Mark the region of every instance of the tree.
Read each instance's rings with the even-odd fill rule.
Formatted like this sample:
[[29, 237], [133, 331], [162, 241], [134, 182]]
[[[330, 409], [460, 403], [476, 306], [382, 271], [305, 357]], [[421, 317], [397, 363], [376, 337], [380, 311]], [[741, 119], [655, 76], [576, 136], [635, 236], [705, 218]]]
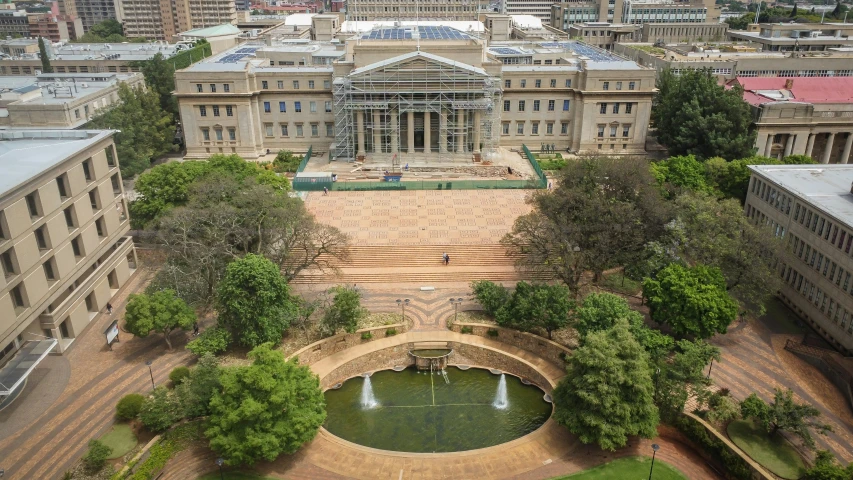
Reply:
[[657, 238], [663, 230], [669, 214], [668, 206], [662, 199], [645, 162], [605, 157], [601, 158], [586, 158], [571, 162], [559, 172], [558, 187], [552, 192], [543, 192], [530, 197], [535, 211], [517, 219], [511, 232], [501, 240], [511, 252], [522, 253], [516, 266], [523, 270], [546, 272], [555, 275], [576, 295], [583, 271], [592, 270], [596, 282], [605, 269], [626, 263], [638, 255], [644, 244]]
[[186, 418], [195, 418], [208, 415], [210, 400], [220, 388], [218, 360], [212, 354], [205, 354], [199, 358], [198, 364], [189, 371], [189, 375], [175, 388], [175, 392], [182, 408], [182, 416]]
[[158, 94], [160, 101], [161, 108], [170, 114], [175, 118], [179, 116], [176, 99], [171, 93], [175, 88], [175, 70], [173, 64], [166, 60], [162, 53], [157, 53], [151, 58], [144, 61], [138, 62], [136, 66], [140, 68], [144, 76], [146, 85], [152, 90]]
[[180, 403], [180, 399], [172, 392], [164, 386], [159, 386], [152, 392], [151, 396], [147, 397], [139, 413], [139, 420], [144, 426], [153, 432], [160, 432], [165, 430], [178, 421], [183, 417], [183, 409]]
[[368, 314], [367, 310], [360, 305], [360, 293], [354, 288], [340, 285], [330, 289], [329, 293], [334, 295], [332, 302], [325, 310], [321, 327], [326, 335], [335, 335], [339, 329], [343, 328], [346, 333], [353, 333], [357, 330], [360, 320]]
[[131, 178], [149, 167], [152, 159], [172, 150], [175, 127], [173, 117], [161, 108], [158, 94], [141, 86], [130, 87], [124, 82], [119, 84], [118, 94], [120, 102], [114, 106], [103, 109], [87, 124], [87, 128], [119, 130], [115, 135], [116, 148], [122, 173], [125, 178]]
[[713, 383], [705, 374], [705, 369], [711, 361], [720, 359], [720, 353], [718, 348], [702, 340], [692, 342], [688, 340], [680, 340], [676, 342], [674, 355], [666, 359], [662, 358], [657, 361], [655, 382], [656, 386], [655, 399], [662, 417], [669, 422], [681, 414], [689, 397], [695, 397], [702, 403], [709, 395], [708, 387]]
[[501, 308], [509, 302], [510, 294], [506, 287], [487, 280], [473, 281], [470, 286], [476, 299], [484, 309], [487, 314], [494, 317]]
[[798, 12], [798, 8], [796, 4], [794, 4], [794, 6], [789, 16], [793, 18], [797, 16]]
[[176, 329], [185, 329], [191, 328], [196, 319], [194, 312], [182, 299], [176, 297], [173, 290], [164, 290], [150, 294], [134, 294], [130, 295], [125, 314], [125, 329], [136, 336], [145, 337], [151, 332], [162, 333], [169, 349], [173, 349], [169, 335]]
[[47, 52], [43, 37], [39, 37], [38, 41], [39, 55], [41, 60], [42, 68], [42, 73], [52, 73], [53, 71], [52, 67], [50, 63], [50, 59]]
[[725, 424], [733, 420], [740, 418], [740, 408], [737, 402], [729, 396], [723, 396], [716, 394], [711, 395], [708, 403], [710, 409], [707, 414], [707, 418], [710, 422], [717, 423], [721, 423]]
[[746, 30], [749, 24], [753, 23], [755, 19], [755, 12], [751, 12], [739, 17], [732, 17], [725, 20], [731, 30]]
[[131, 220], [136, 228], [143, 228], [151, 224], [172, 208], [186, 204], [189, 199], [191, 185], [212, 170], [210, 162], [196, 161], [186, 162], [170, 162], [155, 166], [151, 170], [140, 175], [134, 185], [137, 197], [130, 205]]
[[685, 190], [701, 192], [711, 191], [705, 179], [705, 166], [693, 154], [685, 156], [676, 156], [660, 161], [651, 164], [651, 171], [666, 197], [674, 197], [676, 193]]
[[845, 467], [839, 464], [831, 452], [824, 450], [818, 450], [815, 459], [813, 466], [807, 470], [800, 480], [849, 480], [853, 479], [853, 463]]
[[819, 410], [809, 404], [799, 404], [794, 401], [792, 391], [775, 388], [774, 401], [768, 404], [754, 393], [741, 402], [741, 412], [744, 419], [752, 419], [762, 426], [771, 436], [781, 431], [786, 431], [799, 437], [805, 446], [814, 449], [815, 445], [814, 439], [811, 434], [812, 429], [823, 435], [832, 431], [831, 426], [817, 421], [821, 414]]
[[781, 160], [760, 156], [754, 156], [729, 162], [722, 158], [718, 157], [707, 160], [705, 167], [705, 174], [707, 183], [716, 189], [725, 197], [738, 199], [742, 204], [745, 200], [752, 171], [747, 166], [752, 165], [806, 164], [816, 163], [812, 158], [804, 155], [791, 155]]
[[114, 19], [107, 19], [91, 26], [88, 31], [93, 34], [105, 38], [111, 35], [123, 35], [123, 28], [121, 23]]
[[568, 324], [570, 312], [574, 309], [575, 303], [571, 298], [571, 293], [568, 288], [562, 285], [532, 284], [522, 281], [517, 283], [516, 287], [509, 300], [496, 314], [496, 320], [499, 325], [513, 328], [523, 331], [531, 331], [544, 330], [550, 340], [554, 331], [564, 327]]
[[648, 438], [654, 438], [659, 420], [658, 413], [653, 401], [653, 387], [647, 355], [631, 334], [626, 321], [620, 320], [611, 330], [592, 333], [567, 361], [567, 374], [553, 391], [555, 407], [554, 419], [564, 425], [584, 443], [596, 443], [603, 449], [613, 451], [627, 444], [628, 435], [638, 435]]
[[220, 326], [216, 326], [205, 330], [193, 340], [186, 345], [186, 348], [194, 354], [200, 357], [207, 354], [216, 355], [225, 351], [232, 342], [232, 336], [229, 330]]
[[248, 355], [253, 362], [251, 366], [238, 366], [222, 368], [220, 374], [221, 390], [214, 393], [210, 401], [210, 414], [204, 435], [210, 440], [210, 448], [222, 457], [227, 465], [251, 465], [261, 458], [273, 462], [281, 453], [292, 454], [303, 444], [313, 439], [326, 417], [324, 397], [319, 387], [319, 380], [307, 366], [298, 366], [295, 360], [285, 361], [282, 352], [273, 349], [269, 343], [254, 348]]
[[683, 69], [678, 76], [668, 69], [661, 72], [657, 83], [658, 91], [654, 97], [651, 117], [657, 131], [658, 139], [666, 147], [671, 155], [694, 155], [701, 160], [718, 156], [730, 160], [747, 157], [752, 153], [756, 135], [751, 108], [743, 99], [743, 89], [738, 86], [728, 89], [718, 84], [716, 78], [709, 69]]
[[656, 279], [646, 279], [643, 283], [643, 296], [647, 298], [651, 316], [656, 322], [670, 325], [675, 333], [683, 335], [691, 335], [700, 338], [708, 338], [717, 333], [725, 333], [727, 328], [735, 319], [738, 312], [737, 303], [730, 297], [725, 288], [725, 280], [718, 268], [700, 265], [689, 267], [673, 264], [659, 272]]
[[678, 246], [670, 242], [658, 241], [654, 241], [646, 244], [643, 249], [633, 262], [625, 266], [624, 270], [625, 276], [634, 280], [641, 281], [646, 278], [655, 278], [660, 270], [673, 263], [684, 264], [684, 262], [678, 255]]
[[254, 347], [264, 343], [278, 344], [289, 324], [292, 317], [296, 315], [296, 305], [290, 295], [288, 286], [276, 265], [263, 257], [253, 254], [249, 254], [229, 264], [226, 269], [225, 274], [217, 289], [217, 309], [219, 313], [219, 323], [229, 328], [240, 345]]

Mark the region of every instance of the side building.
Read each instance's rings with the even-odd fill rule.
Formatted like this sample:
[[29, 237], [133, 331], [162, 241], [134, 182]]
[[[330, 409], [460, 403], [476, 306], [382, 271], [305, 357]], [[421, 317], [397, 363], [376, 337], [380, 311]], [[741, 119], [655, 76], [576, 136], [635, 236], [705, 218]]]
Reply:
[[[119, 73], [140, 72], [139, 62], [150, 59], [160, 52], [167, 59], [190, 47], [180, 44], [159, 43], [106, 43], [90, 44], [78, 43], [46, 45], [52, 68], [56, 74], [73, 73]], [[0, 55], [0, 76], [15, 75], [33, 76], [41, 73], [42, 66], [38, 51], [37, 39], [13, 39], [0, 42], [0, 51], [6, 55]]]
[[754, 221], [770, 225], [778, 236], [783, 237], [788, 253], [779, 264], [779, 271], [783, 284], [778, 294], [788, 305], [816, 331], [835, 347], [848, 355], [853, 351], [853, 255], [853, 192], [853, 165], [786, 165], [782, 166], [749, 166], [752, 174], [745, 204], [745, 214]]
[[65, 352], [131, 276], [137, 264], [132, 238], [125, 236], [129, 229], [127, 207], [111, 131], [11, 129], [0, 131], [0, 262], [4, 274], [0, 279], [0, 367], [29, 340], [54, 339], [58, 342], [55, 352]]
[[[552, 27], [568, 31], [569, 26], [577, 23], [600, 22], [615, 24], [664, 24], [719, 23], [721, 7], [712, 0], [697, 0], [681, 1], [653, 0], [638, 2], [622, 0], [584, 0], [578, 1], [555, 2], [551, 6], [550, 22]], [[525, 13], [520, 11], [514, 13]]]

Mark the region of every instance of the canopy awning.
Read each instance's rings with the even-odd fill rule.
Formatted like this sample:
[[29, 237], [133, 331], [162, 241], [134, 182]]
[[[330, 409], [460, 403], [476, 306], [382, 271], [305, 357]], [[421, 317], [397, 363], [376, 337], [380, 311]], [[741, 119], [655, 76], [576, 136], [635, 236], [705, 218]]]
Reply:
[[50, 339], [29, 341], [25, 342], [12, 359], [0, 369], [0, 396], [6, 396], [11, 394], [19, 386], [24, 382], [29, 375], [36, 367], [50, 352], [57, 344], [57, 339]]

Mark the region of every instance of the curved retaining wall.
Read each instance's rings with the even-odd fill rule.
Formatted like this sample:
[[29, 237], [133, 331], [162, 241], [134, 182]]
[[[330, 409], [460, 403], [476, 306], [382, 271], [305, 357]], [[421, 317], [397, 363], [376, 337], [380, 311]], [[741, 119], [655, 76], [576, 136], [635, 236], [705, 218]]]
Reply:
[[[453, 324], [449, 329], [460, 334], [462, 327], [472, 328], [471, 334], [487, 338], [520, 348], [541, 357], [562, 368], [565, 364], [565, 356], [573, 353], [570, 349], [553, 341], [543, 338], [537, 335], [497, 326], [477, 323], [466, 323], [461, 322]], [[488, 330], [494, 330], [498, 332], [497, 336], [489, 335]]]
[[[369, 328], [359, 330], [351, 334], [343, 334], [330, 337], [315, 342], [299, 350], [287, 358], [297, 358], [300, 365], [310, 365], [318, 360], [356, 345], [362, 344], [377, 340], [382, 338], [386, 338], [386, 332], [390, 329], [395, 329], [398, 335], [406, 332], [406, 325], [402, 323]], [[372, 338], [368, 340], [362, 339], [362, 334], [370, 331]]]

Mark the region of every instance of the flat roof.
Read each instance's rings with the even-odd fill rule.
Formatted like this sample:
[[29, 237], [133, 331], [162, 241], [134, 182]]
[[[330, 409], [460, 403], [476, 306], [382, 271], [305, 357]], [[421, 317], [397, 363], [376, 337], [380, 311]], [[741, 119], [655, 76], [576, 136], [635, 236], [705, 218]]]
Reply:
[[0, 196], [3, 196], [71, 157], [80, 151], [113, 135], [114, 130], [66, 130], [10, 129], [0, 129]]
[[805, 201], [849, 226], [853, 225], [853, 194], [851, 194], [851, 184], [853, 184], [853, 165], [839, 164], [817, 164], [813, 165], [757, 165], [749, 166], [750, 170], [796, 195]]
[[7, 88], [16, 94], [21, 94], [40, 89], [42, 94], [33, 98], [22, 100], [12, 100], [10, 104], [21, 105], [55, 105], [69, 103], [94, 94], [111, 87], [121, 82], [125, 82], [135, 78], [142, 79], [142, 74], [136, 73], [121, 74], [115, 73], [81, 73], [74, 74], [53, 73], [22, 77], [23, 82], [19, 82], [17, 77], [0, 77], [0, 97]]
[[434, 27], [442, 26], [452, 28], [464, 32], [484, 32], [485, 28], [482, 22], [476, 21], [449, 21], [431, 20], [409, 21], [351, 21], [344, 21], [341, 25], [341, 32], [346, 33], [354, 33], [367, 32], [376, 28], [394, 28], [395, 24], [399, 27], [409, 27], [417, 25], [427, 27], [431, 26]]

